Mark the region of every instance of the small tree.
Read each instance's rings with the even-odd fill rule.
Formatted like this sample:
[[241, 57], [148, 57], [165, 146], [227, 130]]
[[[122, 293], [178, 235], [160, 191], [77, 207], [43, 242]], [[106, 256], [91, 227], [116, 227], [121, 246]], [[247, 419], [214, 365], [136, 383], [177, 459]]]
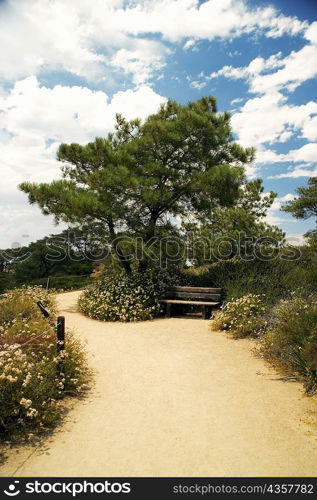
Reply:
[[216, 261], [222, 258], [230, 259], [237, 256], [242, 256], [246, 258], [254, 256], [254, 247], [258, 245], [262, 247], [276, 247], [284, 241], [284, 234], [282, 230], [266, 223], [264, 217], [277, 195], [273, 192], [263, 195], [264, 190], [261, 179], [246, 182], [240, 187], [238, 197], [234, 206], [213, 208], [209, 213], [204, 213], [198, 224], [196, 222], [183, 224], [183, 228], [187, 237], [192, 263], [199, 266]]
[[94, 262], [87, 248], [83, 248], [90, 235], [85, 232], [77, 230], [70, 231], [66, 230], [59, 234], [47, 236], [43, 238], [31, 243], [26, 247], [25, 258], [14, 265], [13, 271], [17, 282], [25, 282], [29, 280], [51, 276], [66, 275], [81, 275], [88, 274], [92, 272]]
[[292, 213], [293, 216], [297, 218], [307, 219], [311, 217], [317, 217], [317, 177], [311, 177], [308, 181], [308, 187], [300, 187], [295, 190], [298, 195], [295, 199], [290, 201], [284, 206], [282, 208], [283, 211]]
[[[284, 206], [282, 208], [283, 211], [291, 213], [295, 218], [302, 219], [307, 219], [311, 217], [317, 217], [317, 177], [311, 177], [308, 181], [308, 187], [300, 187], [296, 189], [297, 197], [290, 201]], [[316, 229], [309, 231], [305, 234], [306, 240], [310, 249], [315, 253], [317, 249], [317, 227]]]
[[[254, 148], [242, 148], [232, 140], [229, 113], [217, 114], [215, 97], [206, 97], [183, 106], [170, 100], [159, 108], [158, 113], [150, 116], [142, 123], [138, 120], [126, 121], [121, 115], [117, 115], [115, 132], [104, 139], [98, 138], [84, 146], [77, 144], [61, 144], [56, 158], [63, 163], [63, 179], [47, 183], [36, 184], [27, 182], [20, 185], [20, 189], [28, 194], [30, 203], [37, 203], [44, 214], [53, 214], [57, 220], [75, 224], [102, 224], [108, 234], [114, 251], [127, 273], [131, 273], [131, 263], [125, 250], [124, 236], [137, 237], [146, 241], [175, 229], [176, 223], [171, 221], [190, 213], [194, 218], [216, 206], [232, 206], [239, 195], [239, 190], [244, 178], [244, 165], [253, 160]], [[144, 270], [148, 264], [146, 257], [140, 262], [139, 270]]]

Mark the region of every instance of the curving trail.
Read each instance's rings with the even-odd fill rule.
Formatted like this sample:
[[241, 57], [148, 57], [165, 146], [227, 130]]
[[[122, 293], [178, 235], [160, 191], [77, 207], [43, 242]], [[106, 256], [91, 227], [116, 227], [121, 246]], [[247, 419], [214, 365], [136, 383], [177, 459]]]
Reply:
[[8, 460], [0, 468], [0, 476], [173, 476], [317, 476], [317, 426], [309, 423], [316, 420], [317, 407], [316, 400], [303, 397], [300, 384], [277, 380], [279, 376], [261, 360], [251, 354], [252, 340], [234, 341], [222, 333], [210, 331], [208, 321], [198, 319], [172, 318], [132, 324], [98, 322], [87, 318], [75, 311], [79, 292], [69, 292], [58, 296], [61, 313], [66, 316], [66, 325], [75, 328], [79, 336], [86, 340], [91, 364], [96, 370], [95, 386], [84, 401], [74, 402], [63, 426], [38, 448], [25, 447], [9, 452]]

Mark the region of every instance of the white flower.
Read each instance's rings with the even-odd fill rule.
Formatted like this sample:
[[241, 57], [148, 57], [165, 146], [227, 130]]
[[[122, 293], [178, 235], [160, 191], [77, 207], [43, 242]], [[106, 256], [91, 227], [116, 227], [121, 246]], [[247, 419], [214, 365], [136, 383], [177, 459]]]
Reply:
[[38, 411], [34, 408], [29, 408], [26, 415], [30, 418], [34, 418], [38, 415]]
[[29, 408], [32, 404], [32, 400], [26, 399], [27, 398], [22, 398], [20, 401], [20, 405], [26, 408]]

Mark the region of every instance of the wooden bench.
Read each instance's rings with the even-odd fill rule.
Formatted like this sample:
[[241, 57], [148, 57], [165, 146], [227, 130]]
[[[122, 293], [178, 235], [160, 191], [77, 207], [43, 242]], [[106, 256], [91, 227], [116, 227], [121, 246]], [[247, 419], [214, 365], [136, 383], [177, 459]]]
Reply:
[[168, 288], [162, 298], [160, 298], [160, 302], [166, 305], [166, 316], [171, 318], [173, 307], [180, 305], [200, 306], [201, 308], [203, 319], [209, 319], [212, 315], [212, 308], [220, 305], [221, 293], [221, 288], [190, 287], [174, 286]]

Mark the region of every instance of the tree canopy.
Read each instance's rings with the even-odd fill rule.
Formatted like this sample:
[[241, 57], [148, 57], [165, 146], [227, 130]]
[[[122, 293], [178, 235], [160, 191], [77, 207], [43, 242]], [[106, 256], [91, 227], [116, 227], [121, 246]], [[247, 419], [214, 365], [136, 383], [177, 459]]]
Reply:
[[233, 207], [240, 194], [241, 187], [245, 180], [243, 167], [254, 159], [254, 148], [244, 148], [234, 142], [231, 130], [229, 113], [217, 113], [215, 97], [205, 97], [200, 100], [183, 105], [171, 100], [162, 105], [157, 113], [149, 116], [143, 123], [138, 119], [128, 121], [119, 114], [116, 118], [115, 132], [104, 138], [98, 138], [86, 145], [73, 144], [61, 144], [56, 158], [63, 163], [62, 172], [63, 178], [49, 183], [22, 183], [19, 188], [28, 194], [30, 203], [37, 203], [44, 214], [53, 214], [57, 222], [63, 221], [73, 224], [98, 224], [103, 227], [110, 239], [114, 251], [127, 272], [132, 270], [125, 251], [123, 236], [128, 235], [148, 240], [176, 227], [175, 218], [190, 215], [198, 219], [220, 207]]

